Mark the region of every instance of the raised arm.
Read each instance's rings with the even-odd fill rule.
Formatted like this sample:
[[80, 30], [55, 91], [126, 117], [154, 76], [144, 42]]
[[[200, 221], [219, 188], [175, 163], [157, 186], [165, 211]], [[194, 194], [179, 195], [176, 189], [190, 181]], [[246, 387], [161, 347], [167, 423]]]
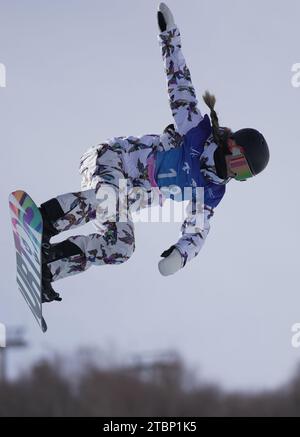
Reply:
[[161, 32], [158, 37], [159, 43], [161, 47], [167, 79], [168, 91], [170, 105], [178, 133], [182, 135], [186, 134], [189, 130], [198, 125], [203, 118], [201, 113], [197, 106], [198, 103], [192, 82], [190, 73], [181, 50], [181, 40], [179, 30], [174, 21], [173, 15], [168, 7], [164, 3], [160, 3], [157, 17], [159, 28]]

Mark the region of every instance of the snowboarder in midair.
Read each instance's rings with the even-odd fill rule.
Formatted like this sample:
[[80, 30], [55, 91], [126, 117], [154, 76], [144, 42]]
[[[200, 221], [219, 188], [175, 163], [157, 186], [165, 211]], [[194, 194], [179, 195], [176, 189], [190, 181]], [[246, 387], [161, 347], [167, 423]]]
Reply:
[[[269, 159], [269, 151], [267, 143], [262, 134], [254, 129], [246, 128], [233, 132], [228, 128], [221, 128], [215, 110], [215, 97], [207, 92], [203, 97], [210, 110], [210, 117], [200, 112], [190, 73], [182, 53], [180, 33], [170, 10], [164, 3], [160, 3], [157, 14], [158, 23], [160, 32], [158, 37], [162, 52], [167, 80], [168, 95], [174, 123], [166, 127], [162, 134], [151, 134], [138, 137], [114, 137], [88, 150], [81, 158], [80, 171], [82, 178], [82, 191], [60, 195], [47, 201], [40, 206], [44, 224], [43, 245], [43, 272], [42, 289], [43, 303], [61, 299], [58, 293], [51, 287], [53, 282], [70, 275], [84, 271], [92, 265], [115, 264], [123, 263], [131, 257], [135, 248], [134, 225], [129, 212], [133, 204], [135, 209], [151, 205], [151, 201], [144, 199], [140, 196], [128, 195], [128, 212], [126, 221], [120, 219], [120, 212], [107, 219], [105, 204], [100, 193], [105, 187], [117, 195], [120, 195], [120, 180], [126, 181], [127, 192], [135, 193], [134, 188], [141, 188], [147, 193], [157, 189], [161, 205], [166, 197], [162, 194], [166, 187], [177, 186], [184, 192], [184, 187], [201, 188], [204, 192], [204, 200], [199, 207], [193, 196], [189, 201], [187, 216], [181, 228], [182, 235], [176, 243], [163, 253], [159, 265], [159, 272], [165, 276], [175, 273], [198, 254], [204, 243], [210, 228], [210, 220], [214, 213], [214, 209], [224, 196], [226, 184], [232, 179], [243, 181], [258, 174], [267, 166]], [[98, 232], [86, 236], [77, 235], [55, 244], [50, 244], [50, 239], [61, 232], [78, 227], [92, 220]], [[202, 218], [200, 227], [197, 219], [200, 214]]]

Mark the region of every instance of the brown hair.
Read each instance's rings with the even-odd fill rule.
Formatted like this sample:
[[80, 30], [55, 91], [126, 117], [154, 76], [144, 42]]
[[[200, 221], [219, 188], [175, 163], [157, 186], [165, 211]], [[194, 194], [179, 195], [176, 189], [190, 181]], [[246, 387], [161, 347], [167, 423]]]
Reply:
[[230, 135], [231, 131], [229, 128], [224, 128], [220, 129], [218, 116], [214, 108], [215, 106], [216, 100], [215, 96], [206, 91], [204, 95], [203, 94], [203, 99], [204, 101], [210, 109], [210, 115], [212, 126], [212, 132], [214, 141], [220, 146], [226, 148], [227, 138]]

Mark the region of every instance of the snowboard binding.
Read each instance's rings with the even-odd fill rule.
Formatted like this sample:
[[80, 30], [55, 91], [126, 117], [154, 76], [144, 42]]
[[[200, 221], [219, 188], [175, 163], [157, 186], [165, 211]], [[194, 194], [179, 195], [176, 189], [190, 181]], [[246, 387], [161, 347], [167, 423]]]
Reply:
[[50, 219], [51, 215], [51, 211], [57, 211], [60, 207], [56, 199], [51, 199], [51, 200], [41, 205], [39, 209], [43, 219], [42, 249], [42, 303], [48, 303], [54, 301], [61, 301], [62, 299], [59, 294], [53, 288], [51, 284], [53, 278], [50, 270], [47, 264], [54, 260], [52, 247], [54, 246], [50, 244], [50, 239], [59, 233], [52, 224]]

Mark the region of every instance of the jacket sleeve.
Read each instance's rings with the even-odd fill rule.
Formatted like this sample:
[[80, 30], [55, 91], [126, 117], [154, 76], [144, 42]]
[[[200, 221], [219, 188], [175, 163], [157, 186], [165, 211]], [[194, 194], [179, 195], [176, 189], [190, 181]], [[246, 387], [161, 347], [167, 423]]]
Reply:
[[175, 148], [181, 147], [183, 142], [183, 138], [175, 129], [174, 125], [170, 124], [165, 128], [163, 132], [160, 136], [159, 143], [157, 149], [157, 151], [161, 152], [165, 152]]
[[170, 105], [173, 117], [179, 134], [184, 135], [191, 129], [199, 124], [203, 118], [201, 113], [197, 106], [197, 100], [190, 73], [181, 50], [181, 41], [180, 32], [177, 26], [158, 34], [159, 45], [161, 46], [167, 80], [168, 92]]
[[182, 257], [182, 267], [184, 267], [186, 263], [196, 257], [204, 245], [205, 241], [210, 229], [210, 218], [213, 216], [214, 212], [212, 208], [205, 206], [202, 211], [192, 211], [192, 201], [190, 201], [187, 208], [188, 213], [186, 218], [182, 225], [181, 230], [182, 236], [175, 245]]

